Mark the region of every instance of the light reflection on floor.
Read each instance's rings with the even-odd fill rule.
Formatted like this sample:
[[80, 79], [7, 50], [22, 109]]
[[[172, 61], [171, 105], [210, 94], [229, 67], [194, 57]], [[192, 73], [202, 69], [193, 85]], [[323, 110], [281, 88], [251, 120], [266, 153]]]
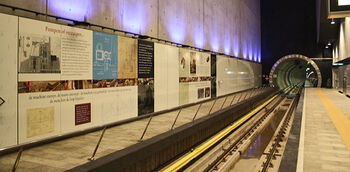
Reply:
[[262, 164], [257, 164], [262, 156], [262, 153], [263, 155], [265, 149], [269, 143], [273, 135], [283, 116], [283, 113], [277, 113], [270, 123], [265, 128], [260, 135], [257, 136], [255, 140], [250, 146], [243, 156], [230, 170], [230, 172], [253, 171], [255, 171], [257, 165], [261, 165]]

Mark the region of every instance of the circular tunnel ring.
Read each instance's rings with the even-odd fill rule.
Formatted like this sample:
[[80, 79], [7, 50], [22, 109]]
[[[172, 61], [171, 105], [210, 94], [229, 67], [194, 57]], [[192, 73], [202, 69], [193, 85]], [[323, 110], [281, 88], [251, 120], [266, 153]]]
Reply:
[[318, 78], [318, 80], [317, 87], [321, 87], [322, 82], [322, 78], [320, 70], [315, 62], [311, 59], [305, 56], [298, 54], [292, 54], [283, 57], [276, 62], [273, 66], [270, 72], [269, 78], [270, 86], [274, 86], [273, 81], [273, 74], [274, 74], [276, 69], [279, 65], [281, 63], [286, 60], [291, 59], [301, 59], [306, 61], [312, 65], [312, 66], [316, 71]]

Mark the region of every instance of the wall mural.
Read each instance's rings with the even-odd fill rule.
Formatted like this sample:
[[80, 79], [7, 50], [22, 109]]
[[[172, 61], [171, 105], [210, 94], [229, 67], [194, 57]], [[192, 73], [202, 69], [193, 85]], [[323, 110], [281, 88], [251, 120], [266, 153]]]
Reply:
[[[2, 72], [0, 85], [4, 87], [11, 86], [8, 93], [1, 92], [12, 104], [2, 106], [0, 110], [0, 134], [5, 137], [0, 137], [0, 148], [6, 147], [90, 128], [171, 108], [212, 98], [239, 90], [234, 85], [255, 83], [250, 76], [259, 71], [249, 69], [252, 63], [245, 62], [240, 65], [237, 59], [219, 57], [211, 54], [178, 47], [99, 32], [40, 21], [0, 14], [0, 19], [7, 22], [13, 29], [6, 29], [0, 27], [0, 38], [4, 35], [13, 35], [7, 38], [7, 42], [0, 42], [0, 49], [8, 58], [0, 57], [6, 61], [1, 64], [0, 68], [9, 72]], [[237, 74], [235, 75], [228, 75], [226, 68]], [[240, 71], [243, 78], [234, 80]], [[8, 77], [19, 79], [8, 80]], [[3, 77], [3, 73], [7, 75]]]

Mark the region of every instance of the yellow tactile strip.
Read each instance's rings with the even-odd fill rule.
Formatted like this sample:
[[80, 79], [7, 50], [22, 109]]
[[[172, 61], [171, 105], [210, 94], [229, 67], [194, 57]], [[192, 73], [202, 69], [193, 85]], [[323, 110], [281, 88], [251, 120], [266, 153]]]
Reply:
[[336, 128], [338, 132], [342, 138], [348, 150], [350, 151], [350, 121], [344, 114], [321, 90], [317, 90], [317, 93], [329, 116]]

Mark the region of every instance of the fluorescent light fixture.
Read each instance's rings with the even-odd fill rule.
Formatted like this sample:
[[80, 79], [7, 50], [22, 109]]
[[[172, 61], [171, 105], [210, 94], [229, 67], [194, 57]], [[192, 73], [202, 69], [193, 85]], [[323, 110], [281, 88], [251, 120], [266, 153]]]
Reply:
[[341, 63], [334, 63], [333, 66], [343, 66], [345, 64]]

